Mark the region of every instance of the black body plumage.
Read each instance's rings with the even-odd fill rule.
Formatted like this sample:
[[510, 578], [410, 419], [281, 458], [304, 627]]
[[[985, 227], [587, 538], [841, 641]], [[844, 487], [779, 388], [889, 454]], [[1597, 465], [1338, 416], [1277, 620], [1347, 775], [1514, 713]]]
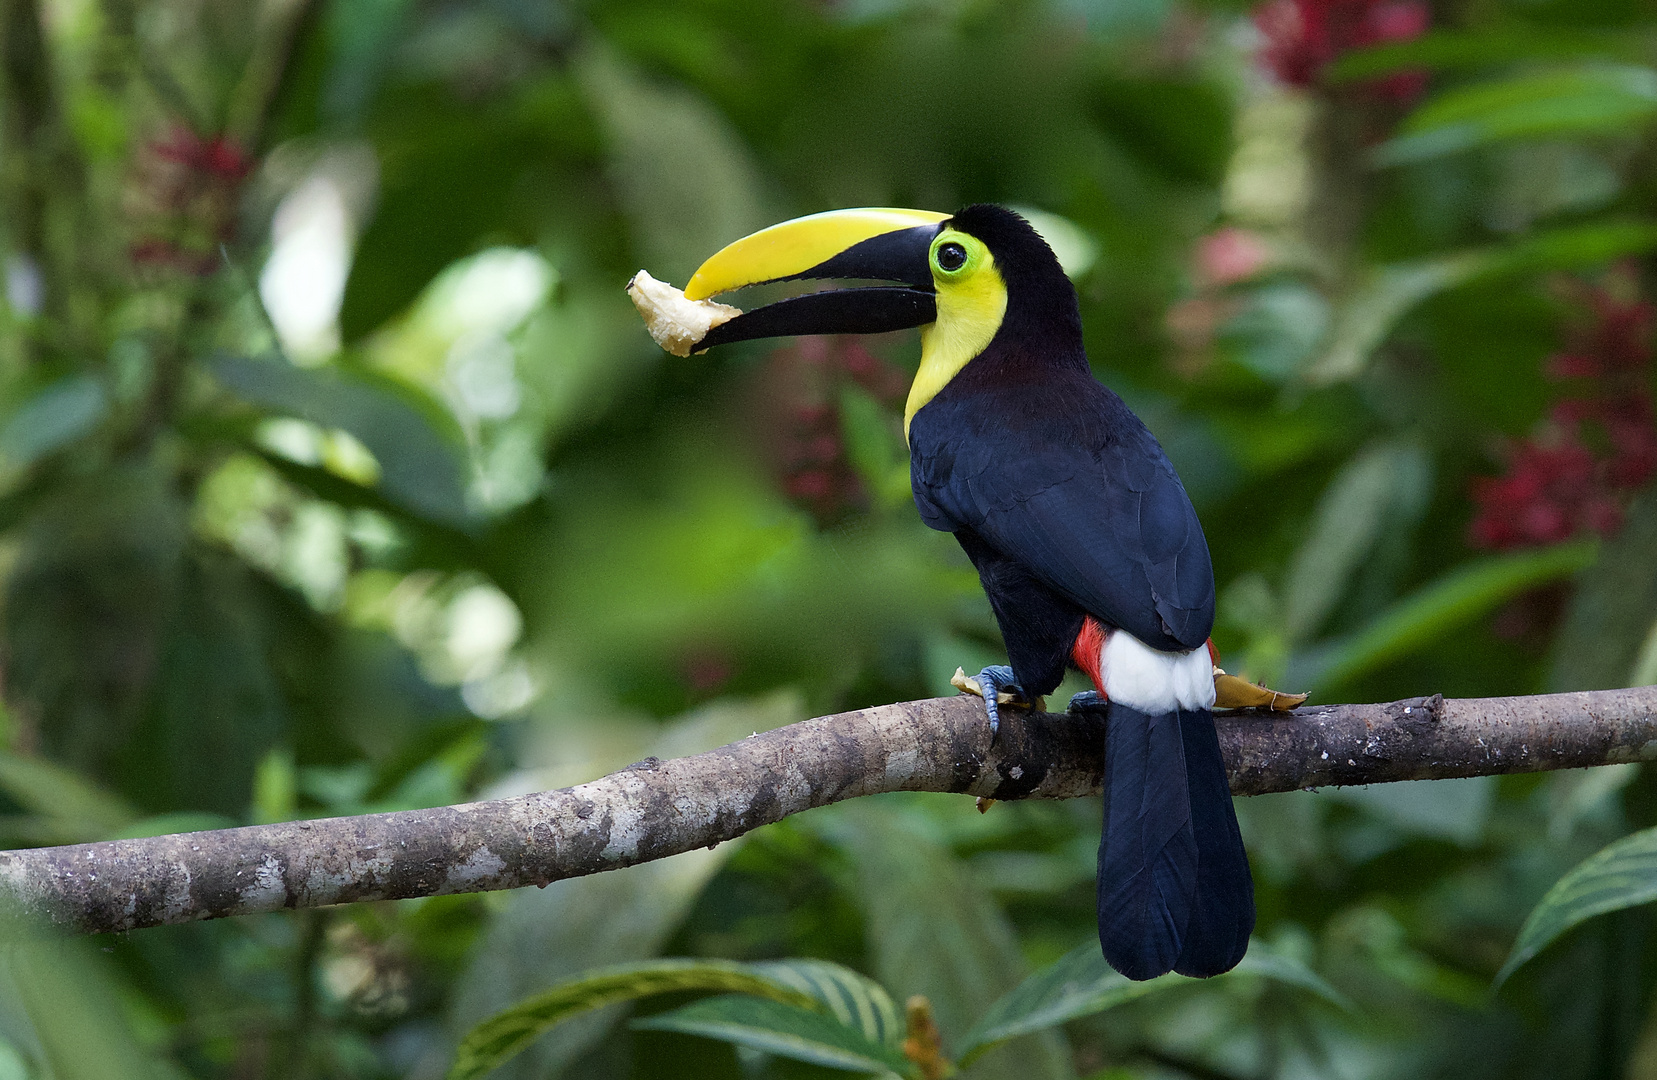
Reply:
[[[1084, 353], [1076, 294], [1049, 248], [1020, 216], [997, 206], [974, 206], [962, 211], [948, 224], [985, 242], [1008, 289], [1006, 313], [990, 344], [912, 416], [909, 432], [915, 503], [928, 526], [954, 533], [977, 569], [1003, 633], [1013, 671], [1025, 693], [1041, 696], [1057, 688], [1086, 615], [1162, 651], [1203, 648], [1213, 625], [1215, 592], [1207, 544], [1186, 492], [1156, 440], [1118, 396], [1094, 378]], [[1147, 714], [1113, 702], [1108, 715], [1104, 827], [1099, 860], [1098, 929], [1106, 958], [1129, 978], [1147, 979], [1171, 970], [1204, 977], [1227, 970], [1241, 960], [1254, 920], [1252, 885], [1211, 716], [1207, 710]]]

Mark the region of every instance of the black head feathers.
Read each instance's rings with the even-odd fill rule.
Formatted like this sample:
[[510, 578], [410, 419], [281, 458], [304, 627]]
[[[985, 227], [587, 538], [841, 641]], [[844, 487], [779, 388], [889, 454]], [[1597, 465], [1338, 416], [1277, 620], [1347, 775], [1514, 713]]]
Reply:
[[979, 239], [988, 247], [1009, 294], [1003, 332], [1028, 342], [1039, 342], [1080, 353], [1082, 338], [1081, 321], [1076, 293], [1052, 249], [1026, 218], [1014, 211], [996, 204], [973, 204], [957, 212], [946, 224]]

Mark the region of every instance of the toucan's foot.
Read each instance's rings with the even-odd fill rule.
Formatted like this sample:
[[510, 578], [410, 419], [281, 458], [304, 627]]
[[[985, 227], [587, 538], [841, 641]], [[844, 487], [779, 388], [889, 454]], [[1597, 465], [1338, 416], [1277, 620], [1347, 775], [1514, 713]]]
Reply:
[[1010, 666], [1000, 665], [992, 665], [981, 670], [976, 679], [982, 689], [991, 729], [993, 744], [998, 734], [999, 726], [999, 715], [998, 710], [1000, 693], [1004, 690], [1013, 695], [1015, 700], [1022, 700], [1024, 696], [1023, 692], [1016, 682], [1013, 671]]
[[981, 670], [976, 678], [967, 678], [962, 670], [958, 670], [951, 683], [959, 689], [980, 696], [985, 702], [992, 733], [992, 744], [999, 730], [999, 706], [1005, 703], [1027, 708], [1032, 704], [1016, 681], [1012, 669], [1004, 665], [992, 665]]
[[1067, 708], [1067, 712], [1088, 712], [1103, 711], [1108, 708], [1109, 700], [1106, 696], [1096, 691], [1085, 691], [1072, 696]]

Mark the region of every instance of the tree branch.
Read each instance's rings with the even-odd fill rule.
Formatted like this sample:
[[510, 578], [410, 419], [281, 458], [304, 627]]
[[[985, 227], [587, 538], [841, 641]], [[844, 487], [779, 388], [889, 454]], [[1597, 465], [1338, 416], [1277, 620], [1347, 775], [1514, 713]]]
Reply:
[[[469, 805], [0, 853], [0, 896], [58, 927], [103, 933], [288, 908], [514, 888], [614, 869], [720, 843], [805, 809], [891, 790], [954, 792], [1002, 800], [1085, 796], [1100, 791], [1103, 721], [1098, 717], [1004, 711], [1000, 738], [993, 748], [979, 699], [962, 697], [895, 704], [803, 721], [688, 758], [642, 761], [601, 779], [566, 789]], [[1384, 704], [1325, 706], [1282, 714], [1234, 713], [1217, 718], [1234, 793], [1248, 795], [1310, 787], [1551, 770], [1657, 758], [1657, 686], [1635, 689], [1514, 698], [1446, 700], [1439, 696]]]

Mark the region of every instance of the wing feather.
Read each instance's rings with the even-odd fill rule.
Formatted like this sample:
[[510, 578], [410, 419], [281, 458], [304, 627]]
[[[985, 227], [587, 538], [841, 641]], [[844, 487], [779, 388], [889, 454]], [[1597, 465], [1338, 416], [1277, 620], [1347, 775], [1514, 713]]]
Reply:
[[1033, 575], [1098, 618], [1166, 651], [1201, 647], [1212, 630], [1215, 592], [1209, 553], [1198, 519], [1180, 480], [1153, 436], [1112, 392], [1088, 378], [1097, 391], [1066, 413], [1021, 423], [951, 425], [947, 416], [928, 417], [926, 430], [911, 430], [917, 438], [911, 466], [917, 505], [927, 524], [950, 532], [969, 527], [995, 549], [1027, 566]]

